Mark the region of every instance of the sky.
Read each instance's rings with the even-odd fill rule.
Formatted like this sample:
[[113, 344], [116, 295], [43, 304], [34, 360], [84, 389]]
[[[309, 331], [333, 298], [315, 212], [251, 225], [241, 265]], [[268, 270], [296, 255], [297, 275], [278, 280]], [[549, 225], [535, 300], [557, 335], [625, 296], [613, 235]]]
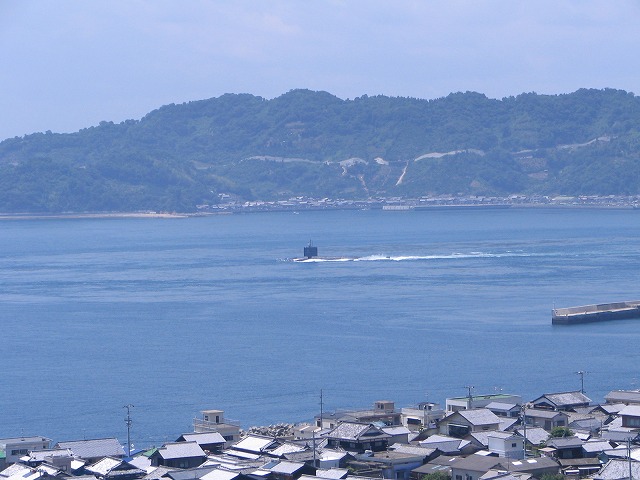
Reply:
[[495, 99], [527, 92], [562, 95], [583, 88], [616, 88], [640, 94], [640, 0], [173, 0], [0, 0], [0, 140], [37, 132], [72, 132], [104, 122], [139, 118], [163, 105], [217, 97], [225, 93], [248, 93], [271, 99], [297, 88], [327, 91], [343, 99], [369, 95], [405, 96], [430, 99], [461, 91], [477, 91]]

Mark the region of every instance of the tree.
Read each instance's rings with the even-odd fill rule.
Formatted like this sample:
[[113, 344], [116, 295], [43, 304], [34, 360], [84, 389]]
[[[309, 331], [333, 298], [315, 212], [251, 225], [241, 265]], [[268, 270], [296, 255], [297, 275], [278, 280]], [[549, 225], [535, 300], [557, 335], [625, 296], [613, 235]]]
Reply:
[[422, 476], [421, 480], [451, 480], [451, 476], [442, 471], [439, 471], [431, 473]]
[[572, 436], [573, 432], [567, 427], [565, 427], [557, 426], [552, 429], [551, 433], [551, 437], [555, 438]]

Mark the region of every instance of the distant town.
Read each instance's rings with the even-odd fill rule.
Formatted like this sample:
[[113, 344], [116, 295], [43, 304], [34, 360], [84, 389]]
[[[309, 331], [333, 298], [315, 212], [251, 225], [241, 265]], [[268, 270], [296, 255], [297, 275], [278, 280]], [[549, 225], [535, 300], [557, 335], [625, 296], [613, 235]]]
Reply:
[[130, 438], [132, 422], [128, 411], [126, 422], [128, 437], [124, 446], [116, 437], [55, 442], [45, 436], [24, 436], [0, 439], [0, 480], [73, 479], [146, 480], [343, 480], [389, 479], [396, 480], [551, 480], [587, 478], [597, 480], [640, 479], [640, 390], [614, 390], [605, 395], [603, 403], [595, 403], [583, 390], [548, 393], [526, 402], [520, 395], [501, 393], [479, 395], [469, 386], [467, 396], [447, 398], [444, 406], [430, 401], [398, 409], [393, 400], [381, 400], [361, 409], [324, 412], [323, 408], [310, 422], [253, 427], [243, 432], [239, 422], [227, 419], [223, 410], [205, 410], [193, 421], [193, 430], [163, 445], [143, 450], [133, 450]]
[[227, 194], [219, 194], [220, 203], [214, 205], [204, 204], [197, 207], [199, 212], [219, 212], [292, 211], [338, 209], [379, 209], [393, 211], [418, 210], [436, 208], [507, 208], [511, 207], [528, 208], [542, 207], [551, 208], [609, 208], [632, 209], [640, 208], [640, 195], [626, 196], [611, 195], [607, 196], [570, 196], [512, 195], [504, 197], [488, 196], [455, 196], [451, 195], [427, 196], [416, 198], [392, 197], [381, 197], [364, 200], [319, 198], [300, 196], [290, 198], [286, 200], [260, 201], [246, 201]]

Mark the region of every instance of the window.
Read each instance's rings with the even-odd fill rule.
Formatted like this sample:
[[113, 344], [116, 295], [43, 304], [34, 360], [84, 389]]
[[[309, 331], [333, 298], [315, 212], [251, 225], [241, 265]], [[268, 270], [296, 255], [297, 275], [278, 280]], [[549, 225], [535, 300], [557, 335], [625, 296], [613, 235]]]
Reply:
[[516, 443], [512, 443], [511, 446], [512, 448], [516, 448], [517, 446], [517, 444]]
[[462, 480], [462, 475], [456, 475], [455, 479], [458, 480]]

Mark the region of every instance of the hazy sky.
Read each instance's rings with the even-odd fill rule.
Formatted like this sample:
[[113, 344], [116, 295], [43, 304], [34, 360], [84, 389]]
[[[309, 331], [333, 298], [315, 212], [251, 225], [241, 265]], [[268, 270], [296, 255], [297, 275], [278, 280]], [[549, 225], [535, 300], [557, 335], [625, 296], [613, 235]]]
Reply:
[[131, 118], [138, 119], [161, 105], [215, 97], [225, 93], [250, 93], [271, 99], [295, 88], [324, 90], [343, 98], [380, 94], [434, 99], [455, 91], [478, 91], [495, 98], [533, 91], [540, 93], [568, 93], [582, 87], [622, 89], [640, 94], [640, 0], [218, 0], [0, 0], [0, 139], [40, 131], [71, 132], [104, 120], [118, 122]]

